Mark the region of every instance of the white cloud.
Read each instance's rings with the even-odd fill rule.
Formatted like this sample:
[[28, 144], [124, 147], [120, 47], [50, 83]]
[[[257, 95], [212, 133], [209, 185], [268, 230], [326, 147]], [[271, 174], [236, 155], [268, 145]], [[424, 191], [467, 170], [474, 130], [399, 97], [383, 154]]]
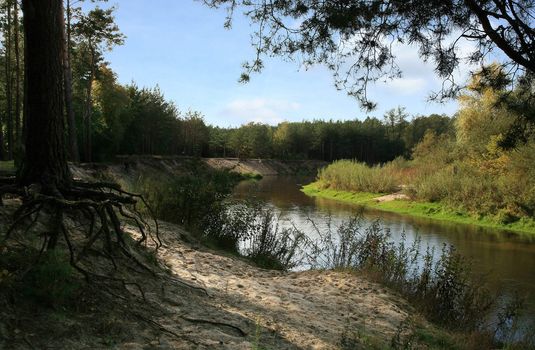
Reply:
[[[425, 63], [420, 56], [416, 45], [411, 45], [397, 43], [393, 45], [393, 51], [396, 57], [396, 62], [402, 72], [402, 76], [391, 81], [379, 82], [369, 90], [371, 98], [377, 100], [379, 103], [387, 101], [403, 105], [427, 103], [429, 96], [440, 91], [443, 83], [447, 89], [449, 83], [438, 76], [435, 71], [435, 63], [431, 58]], [[458, 44], [458, 54], [461, 59], [457, 68], [453, 73], [454, 81], [462, 86], [469, 76], [470, 70], [474, 70], [477, 67], [469, 64], [465, 59], [475, 48], [474, 43], [462, 39]], [[445, 41], [448, 43], [457, 38], [454, 34]], [[434, 108], [442, 108], [442, 105], [436, 104]]]
[[235, 122], [240, 124], [250, 122], [259, 122], [274, 125], [279, 123], [287, 119], [287, 113], [299, 110], [301, 107], [299, 103], [282, 100], [277, 100], [261, 98], [254, 98], [252, 99], [237, 99], [230, 102], [220, 113], [222, 117], [227, 118], [228, 121]]
[[392, 89], [397, 93], [403, 95], [411, 95], [415, 94], [420, 93], [427, 87], [427, 79], [419, 77], [417, 78], [398, 78], [393, 80], [386, 83], [388, 89]]

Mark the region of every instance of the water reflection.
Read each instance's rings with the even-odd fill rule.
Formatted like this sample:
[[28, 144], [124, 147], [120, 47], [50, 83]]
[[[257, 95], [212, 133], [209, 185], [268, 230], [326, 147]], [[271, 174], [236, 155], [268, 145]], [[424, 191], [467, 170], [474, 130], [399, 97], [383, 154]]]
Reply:
[[[516, 291], [524, 295], [528, 295], [528, 313], [535, 318], [535, 238], [491, 229], [459, 224], [454, 224], [419, 218], [414, 218], [376, 210], [364, 210], [363, 214], [366, 220], [372, 221], [378, 218], [382, 221], [383, 225], [391, 230], [394, 239], [399, 239], [403, 231], [411, 242], [417, 234], [422, 239], [422, 250], [428, 245], [440, 250], [444, 244], [452, 245], [462, 254], [472, 260], [473, 267], [476, 272], [488, 274], [489, 286], [495, 291], [504, 290], [512, 293]], [[240, 183], [235, 190], [235, 198], [257, 198], [281, 212], [283, 216], [301, 230], [312, 235], [314, 231], [309, 222], [309, 218], [318, 223], [324, 222], [326, 217], [331, 217], [334, 226], [363, 210], [357, 206], [326, 199], [309, 197], [300, 192], [301, 185], [309, 183], [313, 179], [304, 177], [278, 177], [266, 177], [256, 182], [249, 181]]]

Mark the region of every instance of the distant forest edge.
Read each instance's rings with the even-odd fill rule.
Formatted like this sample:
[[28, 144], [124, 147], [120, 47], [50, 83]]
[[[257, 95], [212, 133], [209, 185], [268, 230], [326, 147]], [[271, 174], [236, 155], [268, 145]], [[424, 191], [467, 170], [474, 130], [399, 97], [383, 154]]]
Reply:
[[93, 156], [95, 161], [109, 160], [118, 154], [147, 154], [250, 159], [250, 158], [295, 159], [308, 159], [328, 161], [347, 158], [354, 159], [371, 164], [387, 162], [399, 156], [409, 157], [414, 146], [422, 140], [426, 131], [431, 130], [439, 135], [453, 132], [453, 119], [443, 115], [419, 116], [409, 121], [409, 117], [401, 108], [389, 112], [382, 120], [377, 118], [368, 118], [364, 120], [332, 121], [319, 120], [298, 122], [284, 122], [274, 126], [258, 123], [249, 123], [237, 128], [223, 128], [206, 124], [200, 112], [181, 112], [166, 100], [158, 89], [138, 89], [134, 85], [126, 88], [129, 97], [128, 103], [118, 117], [121, 122], [109, 120], [106, 114], [95, 115], [94, 120], [100, 124], [95, 126]]

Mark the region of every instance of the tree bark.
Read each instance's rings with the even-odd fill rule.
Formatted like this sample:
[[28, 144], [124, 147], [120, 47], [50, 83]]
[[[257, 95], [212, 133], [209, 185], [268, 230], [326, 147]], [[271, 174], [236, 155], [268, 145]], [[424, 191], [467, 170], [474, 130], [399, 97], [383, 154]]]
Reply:
[[64, 46], [63, 7], [62, 0], [23, 0], [25, 44], [25, 77], [26, 81], [25, 132], [25, 153], [18, 176], [19, 185], [41, 184], [43, 193], [57, 194], [58, 189], [69, 187], [71, 183], [71, 175], [68, 167], [65, 146], [65, 126], [63, 114], [63, 70], [62, 63]]
[[19, 40], [20, 30], [18, 12], [19, 11], [18, 4], [18, 0], [14, 0], [14, 28], [15, 34], [14, 38], [15, 54], [15, 77], [16, 81], [15, 92], [15, 120], [14, 118], [15, 126], [15, 149], [17, 153], [20, 152], [21, 138], [21, 71], [20, 48], [20, 42]]
[[86, 100], [86, 106], [84, 116], [84, 135], [85, 133], [84, 142], [84, 157], [86, 162], [91, 162], [92, 160], [92, 100], [92, 88], [93, 82], [95, 78], [95, 68], [96, 54], [92, 47], [91, 50], [91, 62], [90, 75], [87, 83]]
[[[4, 147], [4, 139], [3, 132], [0, 132], [0, 160], [5, 160]], [[3, 124], [2, 115], [0, 112], [0, 125], [2, 125]]]
[[7, 159], [13, 159], [13, 123], [12, 98], [13, 74], [11, 65], [12, 37], [12, 27], [11, 4], [8, 0], [7, 7], [7, 28], [5, 34], [5, 40], [6, 44], [5, 49], [5, 61], [6, 95], [7, 140]]
[[77, 137], [77, 133], [73, 103], [72, 73], [71, 64], [70, 46], [71, 40], [71, 15], [70, 0], [67, 0], [67, 4], [66, 13], [67, 17], [65, 45], [64, 56], [64, 88], [66, 113], [68, 128], [68, 136], [70, 159], [74, 162], [79, 162], [79, 151]]

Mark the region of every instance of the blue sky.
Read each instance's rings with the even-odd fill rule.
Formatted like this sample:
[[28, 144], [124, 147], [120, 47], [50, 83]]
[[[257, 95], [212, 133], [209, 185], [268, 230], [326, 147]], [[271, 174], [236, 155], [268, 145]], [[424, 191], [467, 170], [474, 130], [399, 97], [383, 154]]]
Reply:
[[378, 84], [370, 89], [370, 97], [379, 103], [378, 109], [368, 114], [359, 109], [358, 103], [343, 92], [335, 89], [331, 73], [324, 67], [318, 66], [308, 70], [301, 69], [296, 62], [285, 62], [282, 58], [266, 59], [264, 72], [251, 76], [251, 82], [244, 84], [238, 82], [243, 62], [253, 57], [254, 52], [249, 40], [253, 30], [246, 18], [237, 15], [231, 30], [223, 29], [225, 12], [208, 8], [198, 1], [190, 0], [111, 0], [109, 5], [116, 5], [116, 21], [127, 38], [124, 45], [116, 48], [105, 56], [122, 83], [136, 82], [139, 86], [150, 87], [159, 85], [167, 98], [175, 102], [181, 110], [193, 109], [203, 113], [208, 123], [223, 126], [235, 126], [251, 121], [273, 124], [283, 121], [298, 121], [306, 119], [364, 119], [367, 115], [380, 117], [389, 109], [404, 106], [411, 115], [437, 113], [453, 114], [458, 106], [454, 100], [446, 104], [427, 102], [427, 96], [441, 85], [433, 73], [432, 67], [419, 60], [415, 48], [403, 47], [397, 52], [399, 63], [404, 72], [403, 78], [386, 84]]

